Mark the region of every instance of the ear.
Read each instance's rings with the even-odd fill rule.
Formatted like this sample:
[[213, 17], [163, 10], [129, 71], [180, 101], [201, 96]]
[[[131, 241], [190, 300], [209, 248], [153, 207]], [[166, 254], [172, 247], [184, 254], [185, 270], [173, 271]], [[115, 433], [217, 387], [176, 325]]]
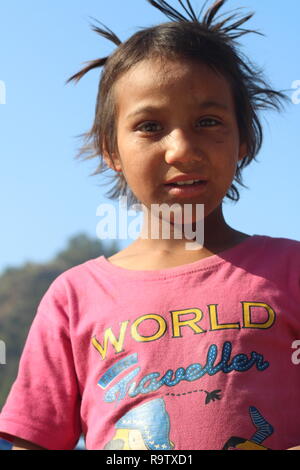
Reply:
[[239, 162], [241, 160], [247, 155], [248, 151], [248, 150], [246, 142], [241, 142], [239, 150], [239, 156], [238, 158]]
[[103, 157], [105, 161], [109, 168], [113, 169], [114, 171], [121, 172], [122, 170], [121, 162], [119, 156], [115, 153], [110, 154], [107, 149], [106, 143], [104, 143]]

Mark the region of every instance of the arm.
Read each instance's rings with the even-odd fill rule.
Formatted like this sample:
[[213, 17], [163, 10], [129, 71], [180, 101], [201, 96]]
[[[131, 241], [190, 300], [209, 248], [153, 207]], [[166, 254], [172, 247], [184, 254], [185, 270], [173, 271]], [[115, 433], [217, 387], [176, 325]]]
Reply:
[[46, 450], [45, 448], [38, 446], [28, 441], [17, 438], [15, 438], [13, 444], [13, 446], [11, 450]]
[[[0, 414], [0, 436], [5, 439], [5, 434], [10, 436], [10, 440], [13, 444], [13, 449], [42, 450], [41, 445], [46, 450], [73, 449], [78, 441], [81, 433], [81, 425], [80, 408], [81, 400], [68, 324], [68, 314], [65, 296], [62, 286], [57, 282], [52, 284], [41, 301], [27, 337], [20, 360], [18, 374], [3, 408]], [[22, 439], [22, 443], [15, 442], [14, 439]]]

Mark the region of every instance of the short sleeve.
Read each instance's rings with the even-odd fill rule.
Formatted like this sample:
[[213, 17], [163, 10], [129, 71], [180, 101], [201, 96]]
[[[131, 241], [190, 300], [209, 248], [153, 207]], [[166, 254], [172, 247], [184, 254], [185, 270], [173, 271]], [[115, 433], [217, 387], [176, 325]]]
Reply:
[[17, 377], [11, 389], [0, 415], [0, 437], [12, 441], [11, 435], [23, 439], [50, 450], [70, 450], [74, 448], [81, 434], [80, 413], [80, 407], [81, 399], [75, 369], [72, 350], [72, 344], [69, 333], [69, 321], [67, 311], [67, 297], [57, 277], [42, 299], [40, 303], [27, 337], [20, 361]]

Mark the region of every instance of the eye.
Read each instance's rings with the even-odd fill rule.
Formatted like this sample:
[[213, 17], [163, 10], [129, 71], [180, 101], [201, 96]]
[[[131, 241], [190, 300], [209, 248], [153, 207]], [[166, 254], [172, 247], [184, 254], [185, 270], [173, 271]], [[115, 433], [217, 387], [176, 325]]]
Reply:
[[218, 125], [221, 124], [217, 119], [213, 118], [206, 118], [199, 121], [200, 123], [200, 127], [213, 127]]
[[158, 126], [158, 123], [157, 123], [150, 121], [142, 124], [137, 127], [137, 130], [139, 130], [143, 132], [155, 132], [159, 130], [154, 128], [156, 127], [154, 126]]
[[[144, 123], [143, 123], [138, 126], [137, 129], [138, 130], [142, 132], [149, 133], [153, 133], [158, 132], [162, 129], [158, 128], [159, 124], [153, 121], [149, 121]], [[200, 123], [200, 127], [214, 127], [220, 125], [221, 123], [220, 121], [214, 118], [205, 118], [198, 121]]]

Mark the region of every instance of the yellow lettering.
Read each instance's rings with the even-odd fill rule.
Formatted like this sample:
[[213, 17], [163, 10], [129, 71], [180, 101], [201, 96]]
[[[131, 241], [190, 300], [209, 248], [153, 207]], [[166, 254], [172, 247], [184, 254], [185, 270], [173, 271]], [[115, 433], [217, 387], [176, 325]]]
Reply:
[[103, 360], [106, 358], [107, 351], [108, 345], [108, 341], [109, 339], [111, 343], [114, 348], [115, 348], [116, 352], [117, 353], [121, 352], [123, 347], [125, 336], [126, 331], [129, 321], [126, 321], [121, 323], [119, 338], [117, 340], [111, 328], [106, 329], [104, 333], [104, 348], [98, 341], [96, 337], [92, 337], [92, 343], [93, 345], [100, 354]]
[[[275, 321], [275, 313], [273, 309], [268, 305], [264, 303], [256, 302], [242, 302], [243, 308], [244, 328], [259, 328], [266, 329], [271, 327]], [[268, 320], [263, 323], [253, 323], [251, 319], [251, 308], [253, 307], [261, 307], [265, 309], [267, 311], [268, 315]]]
[[[173, 332], [173, 337], [181, 337], [181, 328], [184, 326], [189, 326], [197, 334], [206, 332], [195, 323], [201, 320], [203, 316], [203, 312], [197, 308], [191, 308], [193, 309], [188, 309], [175, 311], [171, 311], [172, 318]], [[192, 313], [195, 315], [194, 318], [187, 320], [179, 320], [180, 315], [186, 315]]]
[[[166, 321], [161, 316], [154, 314], [150, 314], [139, 317], [137, 320], [135, 320], [131, 327], [131, 334], [133, 338], [137, 341], [142, 342], [147, 342], [156, 340], [163, 336], [165, 334], [167, 327]], [[141, 323], [145, 320], [149, 320], [147, 319], [152, 319], [158, 323], [158, 330], [154, 335], [150, 336], [143, 336], [138, 333], [137, 329], [140, 324]]]
[[208, 305], [210, 319], [211, 329], [210, 331], [216, 330], [229, 329], [240, 329], [240, 325], [239, 323], [227, 324], [219, 324], [218, 321], [217, 308], [217, 304], [210, 304], [212, 305]]

